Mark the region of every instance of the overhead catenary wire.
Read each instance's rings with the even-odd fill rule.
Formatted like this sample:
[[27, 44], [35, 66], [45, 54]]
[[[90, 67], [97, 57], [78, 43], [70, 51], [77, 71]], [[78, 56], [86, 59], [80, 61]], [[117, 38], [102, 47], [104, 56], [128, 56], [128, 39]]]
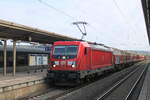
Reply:
[[[120, 7], [119, 7], [118, 3], [116, 2], [116, 0], [114, 0], [114, 3], [116, 7], [119, 10], [119, 12], [127, 25], [129, 26], [132, 26], [132, 27], [135, 26], [135, 25], [132, 26], [132, 23], [129, 22], [129, 20], [127, 19], [127, 16], [124, 14], [124, 12], [120, 9]], [[130, 29], [132, 32], [136, 34], [136, 30], [134, 28], [131, 29], [130, 27]], [[90, 25], [93, 30], [97, 30], [93, 25]], [[82, 13], [87, 13], [85, 11], [79, 8], [77, 8], [80, 9], [80, 10]], [[128, 39], [130, 38], [129, 34], [128, 34]], [[133, 44], [134, 45], [135, 43]], [[107, 37], [108, 38], [108, 37]]]
[[46, 2], [45, 2], [42, 0], [38, 0], [38, 1], [48, 7], [49, 7], [54, 10], [72, 19], [78, 21], [77, 18], [76, 18], [71, 15], [67, 13], [62, 10], [60, 10]]
[[[70, 18], [71, 19], [75, 21], [78, 21], [77, 18], [76, 18], [72, 15], [66, 12], [55, 7], [51, 4], [50, 4], [43, 0], [38, 0], [40, 3], [58, 12], [64, 15], [65, 16]], [[126, 18], [126, 15], [123, 13], [118, 4], [116, 1], [117, 0], [113, 0], [115, 5], [119, 11], [121, 15], [124, 19], [127, 25], [129, 26], [130, 24]], [[96, 27], [92, 24], [90, 22], [88, 26], [97, 33], [103, 33], [98, 31], [100, 30], [97, 30], [97, 28], [94, 28]], [[130, 29], [133, 31], [131, 32], [136, 33], [135, 29], [134, 31], [133, 28]], [[128, 35], [128, 37], [129, 37], [129, 36]]]
[[[89, 28], [91, 29], [98, 34], [99, 33], [103, 33], [101, 34], [105, 33], [99, 30], [97, 30], [97, 29], [92, 23], [88, 23]], [[86, 15], [87, 13], [88, 12], [82, 9], [77, 5], [76, 6], [76, 7], [81, 13]], [[87, 19], [92, 21], [92, 22], [96, 22], [98, 20], [93, 19], [94, 17], [91, 18], [90, 16], [87, 17], [85, 16]], [[105, 26], [102, 24], [101, 25], [101, 22], [97, 24], [102, 27], [107, 27]], [[104, 38], [102, 34], [101, 37], [103, 40], [105, 37]], [[95, 40], [98, 40], [96, 36]], [[76, 3], [74, 2], [73, 2], [74, 4]], [[111, 40], [110, 38], [109, 40]], [[88, 19], [88, 18], [89, 18], [90, 19]], [[107, 36], [107, 38], [108, 38], [108, 37]]]
[[[127, 25], [129, 26], [129, 25], [133, 28], [129, 28], [133, 30], [132, 31], [136, 36], [137, 33], [135, 29], [139, 29], [138, 24], [136, 26], [135, 23], [130, 23], [134, 21], [129, 20], [129, 19], [124, 13], [119, 6], [116, 0], [113, 0], [114, 3], [116, 7], [120, 13], [122, 17], [123, 19], [124, 17], [124, 21], [125, 20]], [[134, 41], [133, 46], [138, 45], [138, 46], [142, 44], [140, 43], [138, 43]], [[128, 34], [128, 39], [130, 37]], [[144, 36], [145, 38], [145, 33]], [[130, 42], [130, 44], [131, 44], [131, 43]]]
[[[40, 3], [58, 12], [64, 15], [65, 16], [66, 16], [72, 19], [73, 20], [78, 21], [77, 18], [76, 18], [62, 10], [58, 9], [52, 5], [42, 0], [38, 0]], [[89, 25], [91, 29], [92, 29], [96, 32], [98, 33], [102, 33], [95, 30], [96, 28], [90, 23]], [[84, 28], [84, 30], [85, 30], [85, 29]]]
[[[64, 15], [65, 16], [70, 18], [70, 19], [78, 21], [77, 18], [76, 18], [62, 10], [61, 10], [46, 2], [42, 0], [38, 0], [40, 3], [58, 12]], [[87, 25], [90, 26], [91, 29], [97, 33], [103, 33], [101, 32], [100, 32], [96, 29], [98, 28], [95, 28], [93, 24], [92, 25], [91, 23]], [[83, 11], [82, 10], [82, 12], [83, 12]]]
[[[116, 0], [112, 0], [114, 4], [118, 10], [125, 22], [128, 26], [131, 26], [131, 24], [128, 20], [127, 17], [123, 12], [119, 6]], [[133, 31], [132, 32], [136, 34], [136, 32], [133, 28], [129, 28]]]
[[49, 7], [54, 10], [70, 18], [74, 20], [78, 20], [76, 18], [67, 13], [62, 10], [56, 8], [48, 3], [43, 1], [44, 0], [38, 0], [38, 1], [48, 7]]
[[[121, 9], [116, 0], [112, 0], [114, 4], [118, 10], [120, 14], [124, 20], [127, 25], [132, 27], [131, 29], [130, 27], [130, 29], [133, 33], [134, 34], [136, 35], [137, 32], [136, 31], [133, 27], [134, 26], [132, 26], [131, 21], [128, 20], [127, 17]], [[133, 43], [134, 46], [139, 44], [137, 44], [137, 43]], [[128, 33], [128, 38], [130, 41], [130, 37]], [[130, 44], [131, 44], [131, 43], [130, 42]]]
[[[132, 21], [132, 19], [130, 17], [127, 18], [127, 16], [122, 12], [122, 10], [120, 9], [121, 12], [122, 12], [122, 14], [124, 16], [124, 18], [126, 18], [127, 20], [132, 25], [132, 27], [134, 27], [134, 28], [132, 28], [134, 32], [134, 33], [137, 33], [136, 30], [139, 30], [138, 32], [140, 32], [141, 30], [140, 30], [139, 24], [137, 24]], [[119, 5], [117, 3], [116, 0], [114, 0], [114, 2], [115, 4], [118, 5], [118, 8], [120, 8]], [[138, 8], [138, 6], [135, 7], [134, 9], [137, 9]], [[146, 38], [145, 34], [143, 35], [144, 38]], [[137, 44], [135, 42], [134, 44], [138, 45], [139, 44], [140, 45], [139, 43]], [[141, 2], [139, 2], [141, 4]], [[138, 1], [137, 2], [138, 2]], [[142, 10], [142, 9], [141, 9]], [[136, 34], [135, 34], [136, 35]]]

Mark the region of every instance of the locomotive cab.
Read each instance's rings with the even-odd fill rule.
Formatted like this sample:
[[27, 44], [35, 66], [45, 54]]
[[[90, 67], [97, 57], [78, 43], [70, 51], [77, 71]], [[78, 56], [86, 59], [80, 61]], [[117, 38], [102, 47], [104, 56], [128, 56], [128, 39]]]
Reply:
[[50, 62], [51, 62], [49, 70], [48, 68], [47, 78], [51, 80], [57, 85], [65, 83], [65, 84], [69, 82], [69, 84], [75, 83], [80, 83], [82, 79], [83, 80], [87, 80], [91, 77], [102, 74], [104, 70], [111, 69], [113, 68], [112, 52], [103, 47], [99, 45], [93, 44], [87, 43], [89, 42], [73, 41], [57, 41], [59, 42], [55, 42], [52, 48], [51, 54], [50, 57]]
[[[76, 66], [76, 62], [77, 54], [78, 46], [76, 45], [58, 45], [54, 46], [52, 54], [52, 56], [51, 56], [53, 60], [52, 59], [51, 63], [54, 70], [56, 66], [57, 67], [61, 69], [59, 70], [63, 70], [68, 67], [73, 68], [77, 67]], [[63, 69], [60, 67], [65, 67]]]
[[61, 81], [62, 84], [63, 80], [65, 82], [69, 80], [70, 80], [73, 81], [71, 80], [77, 81], [80, 77], [79, 67], [80, 61], [82, 59], [78, 60], [79, 59], [81, 55], [80, 54], [82, 50], [81, 49], [85, 47], [82, 47], [81, 42], [77, 41], [69, 41], [63, 42], [65, 41], [61, 42], [61, 41], [59, 42], [55, 42], [52, 48], [51, 54], [50, 57], [50, 69], [49, 67], [47, 77], [53, 81], [57, 83], [60, 83], [57, 81]]

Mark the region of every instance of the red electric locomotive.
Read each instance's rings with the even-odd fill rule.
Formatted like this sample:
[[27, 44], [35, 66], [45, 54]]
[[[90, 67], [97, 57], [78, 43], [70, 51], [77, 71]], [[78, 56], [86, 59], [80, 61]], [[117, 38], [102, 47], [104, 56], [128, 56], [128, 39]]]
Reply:
[[59, 41], [54, 43], [50, 56], [50, 62], [51, 62], [50, 66], [51, 66], [48, 70], [47, 77], [52, 81], [56, 83], [70, 82], [74, 83], [79, 82], [83, 79], [87, 79], [92, 76], [98, 75], [103, 73], [104, 71], [114, 69], [118, 69], [119, 65], [126, 63], [127, 59], [126, 55], [122, 53], [120, 52], [122, 51], [114, 52], [115, 50], [104, 46], [92, 43], [80, 41]]

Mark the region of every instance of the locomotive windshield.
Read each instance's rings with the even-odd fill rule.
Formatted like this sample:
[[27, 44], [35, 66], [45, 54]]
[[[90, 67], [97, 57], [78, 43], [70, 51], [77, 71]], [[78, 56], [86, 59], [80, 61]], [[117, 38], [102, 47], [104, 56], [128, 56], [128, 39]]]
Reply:
[[54, 48], [53, 57], [58, 59], [62, 59], [62, 57], [66, 57], [64, 58], [67, 59], [75, 58], [77, 54], [77, 46], [73, 45], [68, 45], [70, 46], [54, 46]]

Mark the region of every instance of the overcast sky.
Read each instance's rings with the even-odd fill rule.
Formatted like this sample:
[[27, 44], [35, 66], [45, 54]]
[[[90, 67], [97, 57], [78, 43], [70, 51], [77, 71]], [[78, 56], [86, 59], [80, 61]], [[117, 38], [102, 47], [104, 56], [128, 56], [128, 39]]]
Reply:
[[[105, 44], [109, 46], [118, 48], [122, 49], [145, 50], [149, 50], [150, 52], [150, 47], [148, 41], [145, 24], [141, 5], [141, 0], [40, 0], [43, 2], [39, 2], [39, 0], [0, 0], [0, 19], [2, 19], [22, 24], [29, 26], [38, 28], [65, 35], [78, 38], [81, 38], [81, 34], [77, 28], [73, 25], [72, 26], [72, 22], [79, 21], [85, 21], [89, 24], [86, 27], [87, 31], [87, 35], [85, 39], [89, 41], [92, 41]], [[49, 6], [45, 5], [48, 4]]]

